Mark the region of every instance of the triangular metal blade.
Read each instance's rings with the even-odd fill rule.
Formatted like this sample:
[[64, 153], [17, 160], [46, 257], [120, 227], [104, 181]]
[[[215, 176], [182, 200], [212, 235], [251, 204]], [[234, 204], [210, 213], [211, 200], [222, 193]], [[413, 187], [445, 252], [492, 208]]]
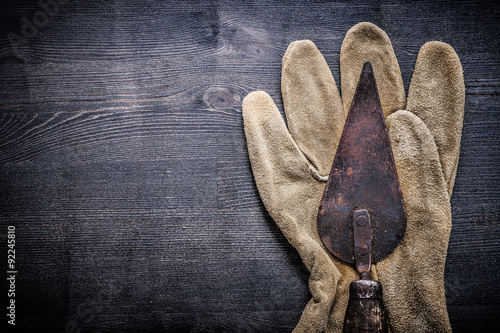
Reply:
[[318, 214], [318, 232], [325, 246], [337, 257], [349, 263], [354, 263], [353, 215], [355, 210], [363, 209], [369, 212], [371, 223], [371, 259], [373, 263], [380, 261], [393, 252], [403, 237], [406, 227], [406, 217], [402, 195], [389, 137], [371, 63], [364, 63], [358, 84], [335, 156]]

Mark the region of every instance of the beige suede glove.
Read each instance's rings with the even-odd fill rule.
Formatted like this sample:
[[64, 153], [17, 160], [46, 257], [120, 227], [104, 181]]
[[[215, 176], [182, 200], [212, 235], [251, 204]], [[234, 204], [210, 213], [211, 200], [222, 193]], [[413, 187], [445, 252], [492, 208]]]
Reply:
[[244, 99], [242, 108], [249, 155], [256, 184], [265, 207], [289, 241], [297, 250], [310, 272], [309, 288], [312, 295], [294, 332], [341, 332], [348, 299], [348, 286], [351, 281], [359, 278], [354, 268], [333, 257], [322, 244], [317, 231], [317, 212], [338, 143], [363, 64], [366, 60], [372, 63], [384, 112], [388, 126], [408, 218], [406, 231], [403, 241], [391, 255], [373, 267], [372, 278], [382, 282], [384, 302], [393, 332], [451, 332], [446, 307], [444, 288], [444, 267], [451, 225], [450, 197], [456, 173], [463, 117], [465, 89], [460, 61], [451, 46], [440, 42], [428, 42], [421, 48], [410, 85], [407, 104], [399, 66], [388, 37], [382, 30], [370, 23], [360, 23], [348, 31], [341, 48], [340, 60], [342, 100], [339, 95], [334, 79], [323, 57], [312, 42], [306, 40], [291, 43], [283, 58], [282, 79], [282, 94], [288, 128], [269, 95], [263, 92], [253, 92]]

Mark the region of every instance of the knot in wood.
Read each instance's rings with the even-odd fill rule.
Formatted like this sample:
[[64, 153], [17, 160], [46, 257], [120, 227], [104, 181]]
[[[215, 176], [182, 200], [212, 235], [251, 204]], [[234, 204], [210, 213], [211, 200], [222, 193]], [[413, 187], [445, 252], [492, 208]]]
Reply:
[[203, 96], [203, 100], [208, 107], [215, 109], [223, 109], [230, 108], [241, 100], [240, 96], [237, 93], [233, 92], [226, 88], [213, 87], [208, 89]]

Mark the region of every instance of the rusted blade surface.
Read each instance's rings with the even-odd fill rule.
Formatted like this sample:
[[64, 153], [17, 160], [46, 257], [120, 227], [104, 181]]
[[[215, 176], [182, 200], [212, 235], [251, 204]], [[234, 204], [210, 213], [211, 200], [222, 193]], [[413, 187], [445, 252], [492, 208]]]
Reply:
[[355, 210], [365, 210], [369, 212], [372, 232], [371, 251], [371, 263], [378, 262], [392, 253], [402, 239], [406, 226], [406, 216], [396, 168], [386, 125], [371, 64], [365, 62], [339, 144], [321, 203], [318, 216], [318, 232], [325, 246], [337, 257], [349, 263], [354, 263], [353, 215]]

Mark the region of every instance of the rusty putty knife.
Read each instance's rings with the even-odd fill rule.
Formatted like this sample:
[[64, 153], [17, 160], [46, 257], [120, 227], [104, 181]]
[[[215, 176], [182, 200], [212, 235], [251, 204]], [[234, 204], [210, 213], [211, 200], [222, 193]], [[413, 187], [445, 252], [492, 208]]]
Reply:
[[334, 256], [350, 264], [354, 264], [361, 278], [351, 282], [349, 292], [350, 296], [344, 323], [344, 332], [387, 332], [388, 325], [382, 300], [382, 287], [380, 283], [370, 279], [371, 264], [378, 262], [390, 255], [402, 240], [406, 227], [406, 215], [396, 167], [373, 71], [371, 64], [367, 62], [363, 66], [356, 90], [336, 153], [319, 209], [318, 218], [318, 231], [323, 243]]

